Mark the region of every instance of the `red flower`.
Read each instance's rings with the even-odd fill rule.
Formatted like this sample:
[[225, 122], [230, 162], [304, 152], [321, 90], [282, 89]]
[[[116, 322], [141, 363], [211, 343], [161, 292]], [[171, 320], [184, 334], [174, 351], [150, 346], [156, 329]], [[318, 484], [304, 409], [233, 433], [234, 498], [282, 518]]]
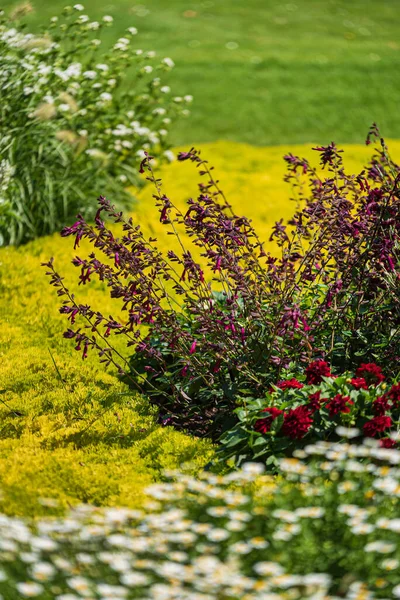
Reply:
[[259, 432], [263, 434], [269, 432], [273, 421], [281, 414], [284, 412], [274, 407], [267, 407], [261, 412], [271, 413], [269, 417], [257, 420], [254, 425], [254, 429]]
[[307, 405], [306, 406], [309, 410], [312, 414], [313, 413], [320, 409], [322, 401], [321, 400], [321, 393], [322, 392], [318, 391], [313, 394], [310, 395], [308, 399], [309, 401]]
[[393, 406], [396, 407], [400, 404], [400, 384], [396, 384], [392, 386], [392, 387], [387, 393], [387, 395], [392, 401]]
[[349, 405], [353, 405], [355, 402], [351, 401], [349, 396], [342, 396], [341, 394], [337, 394], [330, 402], [326, 404], [326, 408], [328, 408], [330, 417], [334, 417], [337, 413], [350, 413], [351, 409]]
[[362, 389], [368, 389], [368, 385], [366, 381], [363, 377], [356, 377], [358, 378], [353, 378], [351, 379], [351, 383], [357, 390]]
[[389, 408], [389, 398], [385, 395], [386, 396], [381, 396], [375, 399], [373, 403], [372, 404], [372, 409], [375, 415], [381, 416], [385, 414], [385, 413]]
[[384, 438], [380, 440], [380, 444], [379, 444], [381, 448], [394, 448], [397, 446], [397, 442], [394, 440], [390, 438]]
[[376, 416], [371, 420], [366, 423], [363, 427], [364, 434], [368, 437], [375, 437], [379, 433], [392, 426], [392, 418], [388, 416]]
[[284, 421], [282, 427], [282, 434], [292, 439], [301, 439], [308, 431], [313, 422], [310, 411], [304, 406], [300, 406], [294, 409], [290, 409], [289, 412], [284, 415]]
[[368, 385], [374, 384], [377, 385], [385, 380], [385, 376], [383, 375], [381, 367], [380, 367], [374, 363], [362, 363], [356, 371], [356, 376], [361, 377], [365, 379]]
[[329, 365], [326, 361], [322, 360], [316, 360], [308, 365], [306, 369], [306, 380], [308, 384], [318, 384], [322, 382], [322, 377], [328, 377], [332, 376]]
[[304, 387], [304, 385], [294, 378], [291, 378], [293, 379], [278, 382], [276, 385], [279, 388], [283, 390], [288, 389], [300, 389]]

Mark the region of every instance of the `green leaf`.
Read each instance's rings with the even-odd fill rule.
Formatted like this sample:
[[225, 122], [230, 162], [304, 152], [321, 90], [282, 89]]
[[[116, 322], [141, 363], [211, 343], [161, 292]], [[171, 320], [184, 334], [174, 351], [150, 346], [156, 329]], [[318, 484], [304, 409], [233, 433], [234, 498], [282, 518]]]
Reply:
[[258, 437], [252, 445], [252, 448], [257, 448], [268, 445], [268, 440], [262, 435]]

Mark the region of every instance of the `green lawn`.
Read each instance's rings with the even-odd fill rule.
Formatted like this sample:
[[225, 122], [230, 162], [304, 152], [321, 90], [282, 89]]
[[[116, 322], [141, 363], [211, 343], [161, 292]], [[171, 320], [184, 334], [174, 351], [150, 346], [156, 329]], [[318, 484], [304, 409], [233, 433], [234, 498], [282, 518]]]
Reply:
[[[138, 27], [137, 47], [157, 50], [160, 55], [170, 56], [178, 65], [170, 77], [175, 94], [193, 94], [195, 101], [191, 118], [174, 127], [173, 143], [180, 144], [205, 142], [217, 139], [227, 139], [261, 145], [308, 142], [361, 142], [372, 121], [377, 121], [385, 137], [400, 138], [400, 120], [398, 116], [398, 102], [400, 55], [398, 4], [397, 0], [295, 0], [286, 2], [267, 0], [143, 0], [138, 5], [131, 0], [82, 0], [87, 12], [93, 19], [109, 13], [115, 17], [115, 26], [106, 32], [108, 36], [117, 36], [130, 24]], [[36, 25], [45, 21], [67, 4], [67, 0], [35, 0], [36, 14], [29, 18]], [[15, 1], [3, 0], [3, 7], [15, 6]]]

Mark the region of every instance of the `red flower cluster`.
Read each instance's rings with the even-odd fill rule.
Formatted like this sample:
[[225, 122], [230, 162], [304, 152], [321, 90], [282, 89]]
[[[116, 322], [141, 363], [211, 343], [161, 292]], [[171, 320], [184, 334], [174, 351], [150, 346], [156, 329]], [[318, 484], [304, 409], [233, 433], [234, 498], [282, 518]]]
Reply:
[[394, 384], [391, 388], [387, 393], [387, 397], [391, 398], [392, 404], [395, 408], [396, 407], [400, 406], [400, 383], [398, 384]]
[[391, 417], [387, 416], [376, 416], [371, 420], [366, 423], [363, 427], [364, 434], [368, 437], [376, 437], [378, 433], [380, 433], [392, 426], [392, 421]]
[[255, 431], [259, 432], [263, 434], [269, 432], [273, 421], [281, 414], [284, 412], [274, 407], [266, 407], [262, 412], [270, 413], [271, 416], [256, 421], [254, 427]]
[[310, 363], [306, 369], [306, 380], [308, 384], [318, 384], [322, 382], [322, 377], [328, 377], [332, 376], [329, 365], [326, 361], [322, 360], [317, 360]]
[[396, 441], [391, 439], [392, 438], [384, 438], [380, 440], [380, 447], [383, 448], [394, 448], [397, 446], [397, 442]]
[[338, 394], [331, 400], [326, 404], [326, 408], [328, 408], [330, 417], [334, 417], [337, 413], [350, 413], [351, 409], [349, 405], [353, 405], [354, 403], [349, 396], [345, 396]]
[[320, 409], [322, 404], [321, 395], [321, 391], [314, 392], [316, 393], [310, 395], [308, 399], [309, 401], [307, 405], [306, 405], [312, 414], [313, 413]]
[[276, 385], [279, 388], [283, 390], [290, 389], [300, 389], [304, 387], [304, 385], [294, 378], [291, 378], [293, 379], [278, 382]]
[[377, 385], [385, 380], [385, 376], [383, 375], [381, 367], [380, 367], [374, 363], [362, 363], [356, 371], [356, 377], [364, 378], [368, 385]]
[[306, 406], [300, 406], [294, 409], [290, 409], [284, 416], [284, 420], [281, 431], [282, 431], [283, 435], [287, 436], [292, 439], [302, 439], [311, 427], [313, 421], [311, 415], [311, 413]]
[[374, 413], [375, 414], [379, 416], [383, 416], [389, 408], [389, 397], [385, 395], [383, 396], [377, 397], [372, 404], [372, 409]]
[[[260, 433], [265, 434], [270, 431], [273, 421], [280, 416], [282, 424], [279, 434], [292, 440], [302, 440], [312, 427], [315, 413], [326, 407], [330, 418], [333, 419], [338, 415], [351, 413], [354, 402], [349, 396], [338, 393], [332, 398], [321, 398], [322, 392], [319, 388], [316, 392], [308, 395], [308, 400], [304, 399], [305, 403], [295, 408], [288, 407], [283, 410], [273, 407], [267, 407], [262, 411], [268, 414], [255, 422], [254, 429]], [[400, 409], [400, 383], [396, 383], [382, 395], [375, 398], [366, 408], [373, 413], [373, 417], [363, 425], [363, 434], [368, 437], [375, 437], [388, 436], [389, 431], [397, 417], [392, 415], [393, 409]], [[373, 363], [365, 363], [360, 365], [350, 382], [356, 390], [368, 390], [369, 386], [375, 386], [382, 382], [385, 378], [380, 367]], [[306, 377], [307, 383], [312, 385], [321, 383], [323, 377], [332, 377], [329, 364], [322, 360], [317, 360], [309, 364], [306, 370]], [[305, 388], [304, 384], [294, 378], [279, 381], [271, 393], [278, 388], [282, 390]], [[392, 448], [400, 446], [397, 442], [388, 437], [382, 437], [379, 444], [383, 448]], [[323, 422], [327, 421], [324, 411], [321, 416]], [[355, 417], [362, 417], [363, 409], [361, 414], [356, 411]], [[370, 393], [375, 397], [376, 391], [371, 389]], [[336, 425], [334, 420], [332, 426]]]
[[366, 381], [363, 377], [357, 377], [351, 379], [351, 383], [357, 390], [362, 389], [368, 389], [368, 385]]

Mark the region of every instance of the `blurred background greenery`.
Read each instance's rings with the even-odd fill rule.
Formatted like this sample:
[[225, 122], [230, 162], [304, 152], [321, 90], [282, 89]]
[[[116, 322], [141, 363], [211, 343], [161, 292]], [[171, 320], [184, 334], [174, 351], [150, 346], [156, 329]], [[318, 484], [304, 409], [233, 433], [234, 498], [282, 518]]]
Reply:
[[[141, 0], [139, 5], [133, 0], [83, 0], [85, 11], [93, 20], [110, 13], [116, 23], [103, 34], [113, 40], [129, 26], [135, 26], [140, 30], [136, 40], [139, 48], [156, 51], [162, 56], [170, 56], [177, 64], [169, 80], [174, 94], [192, 94], [195, 99], [189, 121], [183, 120], [173, 128], [172, 142], [176, 144], [205, 142], [220, 139], [240, 141], [260, 145], [291, 143], [362, 142], [372, 121], [377, 121], [385, 138], [400, 138], [399, 100], [400, 68], [400, 26], [398, 16], [399, 0], [218, 0]], [[60, 12], [68, 0], [34, 0], [36, 12], [26, 18], [35, 28]], [[16, 1], [3, 0], [3, 8], [15, 7]]]

